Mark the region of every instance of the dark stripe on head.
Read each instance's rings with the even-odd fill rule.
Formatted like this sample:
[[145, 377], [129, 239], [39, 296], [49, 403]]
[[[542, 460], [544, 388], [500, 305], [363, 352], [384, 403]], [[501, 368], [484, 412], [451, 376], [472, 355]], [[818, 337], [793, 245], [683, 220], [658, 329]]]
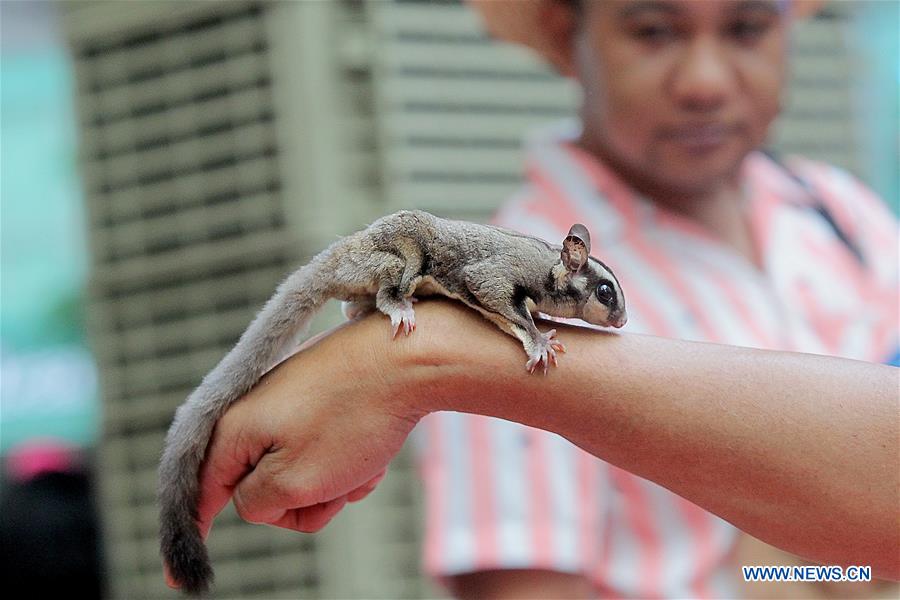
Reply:
[[[569, 281], [562, 287], [558, 287], [558, 281], [550, 271], [544, 281], [544, 288], [548, 296], [557, 302], [566, 301], [580, 302], [583, 294]], [[535, 302], [540, 302], [541, 298], [534, 298]]]
[[589, 257], [589, 261], [593, 261], [600, 265], [613, 279], [619, 288], [621, 289], [621, 285], [620, 285], [618, 280], [611, 268], [609, 268], [606, 264], [599, 260], [593, 257]]

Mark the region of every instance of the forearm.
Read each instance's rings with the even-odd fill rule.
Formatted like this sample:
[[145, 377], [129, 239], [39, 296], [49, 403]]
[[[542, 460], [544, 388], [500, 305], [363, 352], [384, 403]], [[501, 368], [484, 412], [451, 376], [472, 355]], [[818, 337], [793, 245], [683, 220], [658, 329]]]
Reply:
[[[615, 335], [574, 328], [561, 328], [560, 337], [570, 350], [548, 377], [527, 375], [520, 346], [511, 338], [497, 335], [490, 324], [472, 325], [465, 340], [450, 334], [440, 341], [440, 352], [428, 353], [428, 339], [421, 345], [427, 350], [413, 357], [419, 382], [429, 391], [423, 411], [454, 410], [495, 416], [558, 432], [598, 457], [662, 485], [717, 514], [759, 538], [806, 557], [821, 561], [871, 564], [882, 576], [899, 576], [896, 510], [900, 485], [898, 471], [897, 371], [887, 367], [817, 356], [759, 351], [633, 335]], [[443, 306], [420, 306], [418, 334], [439, 336], [448, 329], [447, 319], [469, 318]]]

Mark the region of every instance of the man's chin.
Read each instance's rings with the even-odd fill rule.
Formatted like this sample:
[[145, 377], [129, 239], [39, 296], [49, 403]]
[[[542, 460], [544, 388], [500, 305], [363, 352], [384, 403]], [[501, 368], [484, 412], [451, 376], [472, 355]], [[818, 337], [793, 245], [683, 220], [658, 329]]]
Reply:
[[659, 187], [679, 196], [694, 196], [707, 194], [723, 184], [735, 179], [746, 156], [747, 151], [722, 153], [712, 156], [703, 157], [676, 155], [660, 159], [659, 166], [655, 175]]

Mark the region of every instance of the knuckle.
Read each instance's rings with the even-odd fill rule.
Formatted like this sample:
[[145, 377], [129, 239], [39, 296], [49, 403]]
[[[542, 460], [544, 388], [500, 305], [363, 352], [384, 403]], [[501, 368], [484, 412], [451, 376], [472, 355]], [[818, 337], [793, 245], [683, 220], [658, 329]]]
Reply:
[[306, 503], [306, 491], [304, 488], [290, 472], [280, 471], [271, 475], [270, 482], [266, 493], [275, 501], [286, 508], [303, 507]]

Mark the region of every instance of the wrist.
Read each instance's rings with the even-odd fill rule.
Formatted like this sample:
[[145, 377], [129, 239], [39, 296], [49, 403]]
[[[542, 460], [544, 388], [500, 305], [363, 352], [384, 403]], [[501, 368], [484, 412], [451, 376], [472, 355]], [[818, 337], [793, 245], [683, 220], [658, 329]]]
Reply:
[[619, 334], [555, 323], [538, 323], [542, 332], [555, 327], [570, 351], [560, 357], [559, 364], [546, 374], [528, 372], [525, 367], [527, 357], [517, 339], [503, 332], [475, 311], [453, 302], [435, 301], [416, 304], [417, 331], [397, 345], [406, 382], [400, 401], [408, 413], [421, 417], [432, 412], [453, 411], [496, 417], [554, 431], [580, 432], [576, 423], [597, 420], [591, 405], [616, 397], [616, 371], [624, 367], [623, 353], [628, 354], [626, 338]]
[[519, 341], [503, 332], [476, 312], [456, 302], [437, 300], [420, 302], [416, 306], [417, 329], [410, 337], [397, 341], [398, 363], [403, 374], [405, 392], [397, 397], [407, 411], [420, 417], [432, 412], [445, 411], [470, 412], [502, 417], [507, 412], [501, 404], [512, 399], [511, 386], [520, 385], [519, 379], [528, 375], [524, 368], [525, 358]]

